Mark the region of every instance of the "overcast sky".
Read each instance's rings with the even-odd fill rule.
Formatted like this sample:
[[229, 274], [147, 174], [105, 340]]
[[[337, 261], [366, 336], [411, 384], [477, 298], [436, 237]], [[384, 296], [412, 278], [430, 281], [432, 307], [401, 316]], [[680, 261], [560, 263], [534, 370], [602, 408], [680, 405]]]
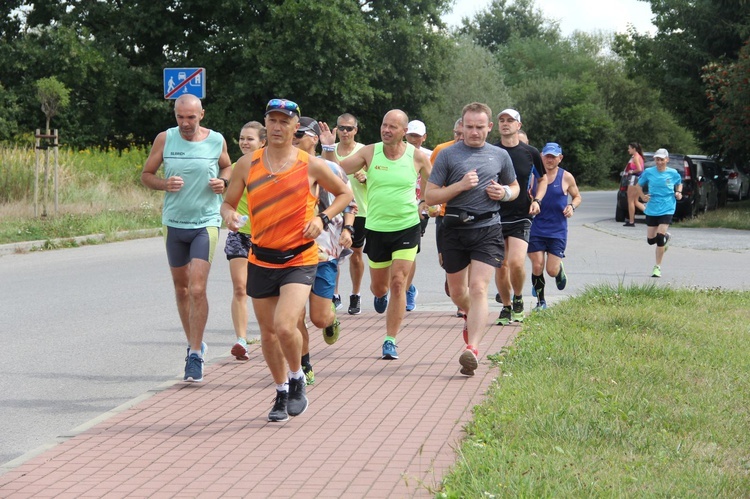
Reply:
[[[652, 14], [650, 8], [650, 2], [635, 0], [534, 0], [535, 6], [541, 10], [545, 17], [560, 21], [561, 33], [566, 36], [577, 30], [588, 32], [599, 30], [617, 32], [624, 32], [628, 23], [633, 24], [639, 32], [653, 32], [654, 28], [651, 22]], [[451, 25], [459, 25], [462, 17], [472, 18], [474, 14], [487, 8], [492, 0], [457, 0], [452, 13], [443, 17], [444, 21]]]

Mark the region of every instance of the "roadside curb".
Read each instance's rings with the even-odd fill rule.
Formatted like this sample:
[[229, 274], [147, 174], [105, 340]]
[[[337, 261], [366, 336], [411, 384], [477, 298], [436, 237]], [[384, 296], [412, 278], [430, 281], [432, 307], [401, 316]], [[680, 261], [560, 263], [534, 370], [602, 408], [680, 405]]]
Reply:
[[90, 243], [98, 243], [107, 240], [108, 242], [159, 236], [163, 233], [161, 228], [145, 229], [127, 231], [121, 231], [117, 232], [113, 235], [103, 234], [95, 234], [75, 237], [29, 241], [0, 245], [0, 256], [15, 254], [21, 254], [36, 251], [40, 251], [54, 249], [59, 249], [62, 244], [73, 243], [76, 245], [82, 245]]

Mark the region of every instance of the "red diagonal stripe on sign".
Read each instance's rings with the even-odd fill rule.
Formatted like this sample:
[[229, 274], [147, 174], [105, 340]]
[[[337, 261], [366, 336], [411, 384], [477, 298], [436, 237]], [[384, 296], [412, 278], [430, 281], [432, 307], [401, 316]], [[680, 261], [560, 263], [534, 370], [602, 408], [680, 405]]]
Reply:
[[165, 98], [168, 99], [184, 87], [194, 78], [200, 74], [203, 70], [203, 68], [200, 68], [176, 86], [172, 91], [165, 95]]

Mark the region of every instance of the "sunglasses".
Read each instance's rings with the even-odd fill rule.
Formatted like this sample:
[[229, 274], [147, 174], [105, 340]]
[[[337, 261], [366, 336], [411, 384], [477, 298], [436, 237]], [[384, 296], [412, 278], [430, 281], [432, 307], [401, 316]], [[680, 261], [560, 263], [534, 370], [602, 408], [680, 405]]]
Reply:
[[308, 130], [302, 131], [299, 130], [295, 131], [294, 136], [295, 138], [300, 139], [307, 135], [311, 137], [315, 137], [314, 133]]
[[301, 116], [300, 108], [297, 103], [288, 100], [282, 99], [271, 99], [268, 103], [266, 109], [266, 114], [270, 111], [279, 110], [295, 113], [298, 117]]
[[337, 128], [341, 131], [347, 132], [351, 132], [357, 127], [351, 126], [346, 126], [338, 125]]

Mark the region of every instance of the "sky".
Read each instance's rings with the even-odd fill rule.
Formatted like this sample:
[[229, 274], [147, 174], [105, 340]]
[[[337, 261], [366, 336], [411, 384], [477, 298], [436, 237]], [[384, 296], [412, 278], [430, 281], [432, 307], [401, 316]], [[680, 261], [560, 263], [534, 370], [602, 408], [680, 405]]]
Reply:
[[[633, 24], [637, 31], [642, 33], [649, 32], [653, 33], [655, 29], [651, 23], [652, 14], [650, 8], [650, 2], [635, 0], [533, 0], [536, 8], [540, 9], [545, 17], [559, 21], [562, 35], [567, 36], [576, 30], [587, 32], [597, 31], [624, 32], [628, 23]], [[452, 13], [442, 18], [449, 25], [459, 25], [462, 17], [472, 18], [476, 13], [487, 8], [491, 4], [491, 0], [456, 0], [454, 8]]]

